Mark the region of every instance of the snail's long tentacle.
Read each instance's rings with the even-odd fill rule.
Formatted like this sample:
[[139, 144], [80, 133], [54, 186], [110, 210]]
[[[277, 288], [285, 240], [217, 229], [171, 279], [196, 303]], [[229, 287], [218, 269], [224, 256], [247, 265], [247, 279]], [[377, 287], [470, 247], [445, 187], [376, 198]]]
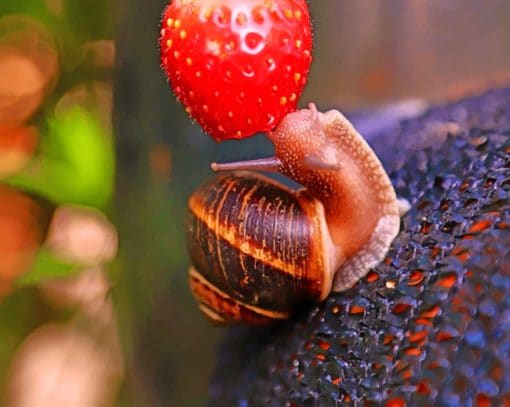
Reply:
[[281, 167], [281, 163], [279, 159], [273, 156], [274, 157], [270, 157], [253, 160], [242, 161], [226, 163], [218, 163], [214, 162], [210, 164], [213, 171], [241, 170], [252, 170], [270, 172], [278, 172]]

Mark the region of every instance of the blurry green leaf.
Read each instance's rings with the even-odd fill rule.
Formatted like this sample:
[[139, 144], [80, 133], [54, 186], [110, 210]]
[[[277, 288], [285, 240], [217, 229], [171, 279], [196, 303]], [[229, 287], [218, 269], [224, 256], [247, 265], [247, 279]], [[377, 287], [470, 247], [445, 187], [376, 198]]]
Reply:
[[19, 286], [32, 285], [51, 278], [64, 277], [70, 276], [80, 269], [78, 266], [65, 263], [57, 259], [46, 249], [40, 249], [34, 263], [29, 272], [23, 275], [16, 280], [16, 285]]
[[2, 0], [0, 3], [0, 16], [10, 14], [22, 14], [27, 15], [43, 20], [49, 19], [49, 11], [47, 5], [44, 1], [40, 0], [24, 0], [10, 1]]
[[43, 136], [41, 141], [40, 154], [19, 174], [7, 180], [9, 184], [41, 195], [58, 204], [64, 203], [86, 205], [103, 209], [111, 197], [113, 191], [114, 177], [114, 154], [109, 136], [105, 132], [96, 116], [78, 106], [65, 112], [61, 117], [50, 119], [48, 133]]

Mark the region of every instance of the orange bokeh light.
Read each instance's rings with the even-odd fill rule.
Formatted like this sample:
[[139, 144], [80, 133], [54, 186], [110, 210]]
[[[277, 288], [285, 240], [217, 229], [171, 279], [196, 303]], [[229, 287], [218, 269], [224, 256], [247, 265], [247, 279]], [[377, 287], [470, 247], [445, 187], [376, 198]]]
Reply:
[[10, 288], [14, 279], [27, 271], [34, 257], [36, 252], [44, 237], [44, 227], [40, 220], [46, 218], [43, 208], [36, 201], [24, 194], [7, 187], [0, 186], [0, 295], [6, 293]]
[[24, 127], [26, 126], [10, 127], [0, 125], [0, 178], [11, 175], [21, 170], [27, 162], [34, 154], [38, 139], [38, 130], [34, 127]]
[[10, 15], [0, 19], [0, 123], [13, 125], [22, 123], [29, 119], [37, 110], [56, 82], [59, 70], [57, 50], [49, 33], [43, 26], [29, 17], [17, 15]]

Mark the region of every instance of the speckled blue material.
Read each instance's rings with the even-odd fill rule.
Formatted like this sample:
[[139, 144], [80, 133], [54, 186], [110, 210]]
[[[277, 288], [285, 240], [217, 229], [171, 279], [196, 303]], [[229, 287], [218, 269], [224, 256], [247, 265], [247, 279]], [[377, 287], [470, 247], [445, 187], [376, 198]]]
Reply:
[[340, 402], [353, 405], [364, 404], [369, 401], [390, 405], [502, 405], [510, 402], [510, 134], [510, 89], [502, 89], [468, 100], [432, 109], [419, 118], [402, 123], [396, 132], [381, 135], [372, 143], [388, 169], [398, 193], [412, 202], [412, 209], [404, 216], [401, 231], [384, 262], [353, 288], [344, 293], [331, 295], [322, 305], [305, 307], [294, 320], [269, 328], [230, 328], [219, 352], [219, 362], [211, 384], [210, 406], [235, 406], [336, 406]]

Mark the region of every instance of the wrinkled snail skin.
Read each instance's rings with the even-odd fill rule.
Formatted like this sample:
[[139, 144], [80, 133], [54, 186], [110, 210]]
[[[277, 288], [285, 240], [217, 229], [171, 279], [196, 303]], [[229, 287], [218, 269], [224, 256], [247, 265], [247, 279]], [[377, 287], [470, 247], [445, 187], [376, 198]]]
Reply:
[[[275, 146], [275, 157], [238, 163], [213, 164], [213, 170], [237, 170], [217, 176], [205, 184], [192, 195], [189, 202], [188, 247], [192, 264], [189, 275], [191, 288], [200, 308], [209, 319], [217, 323], [242, 322], [257, 324], [288, 318], [297, 304], [307, 301], [323, 301], [331, 291], [342, 291], [351, 287], [383, 259], [400, 227], [399, 203], [392, 185], [377, 156], [344, 116], [333, 110], [322, 114], [312, 106], [288, 115], [268, 136]], [[246, 169], [282, 173], [305, 188], [296, 192], [254, 171], [237, 171]]]

